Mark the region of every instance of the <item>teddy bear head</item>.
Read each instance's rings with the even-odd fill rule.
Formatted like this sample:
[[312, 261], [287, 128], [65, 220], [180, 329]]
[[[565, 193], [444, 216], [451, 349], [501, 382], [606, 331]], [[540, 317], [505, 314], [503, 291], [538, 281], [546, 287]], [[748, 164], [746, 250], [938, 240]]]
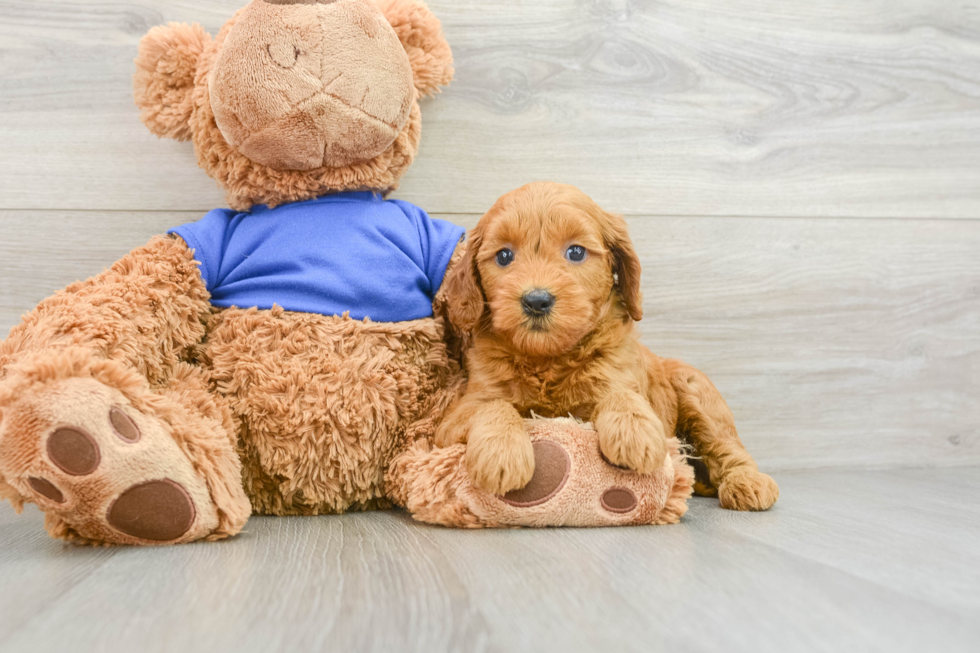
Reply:
[[418, 152], [421, 130], [420, 97], [435, 93], [452, 79], [452, 55], [438, 21], [420, 0], [256, 0], [238, 12], [213, 39], [201, 26], [174, 23], [153, 28], [140, 40], [133, 91], [143, 123], [158, 136], [193, 141], [199, 165], [225, 189], [230, 207], [243, 211], [258, 203], [274, 205], [346, 190], [392, 191]]

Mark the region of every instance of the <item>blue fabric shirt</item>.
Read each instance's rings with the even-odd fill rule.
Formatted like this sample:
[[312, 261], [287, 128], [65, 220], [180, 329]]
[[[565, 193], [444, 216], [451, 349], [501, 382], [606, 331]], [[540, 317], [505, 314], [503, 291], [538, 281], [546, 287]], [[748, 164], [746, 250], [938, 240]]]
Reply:
[[211, 210], [202, 220], [171, 229], [193, 249], [212, 302], [215, 306], [268, 309], [275, 305], [291, 311], [335, 315], [347, 312], [356, 320], [366, 317], [379, 322], [396, 322], [432, 316], [432, 300], [440, 286], [452, 254], [465, 230], [446, 221], [430, 218], [423, 210], [409, 203], [396, 200], [387, 201], [372, 192], [347, 192], [269, 208], [260, 204], [245, 214], [226, 209]]

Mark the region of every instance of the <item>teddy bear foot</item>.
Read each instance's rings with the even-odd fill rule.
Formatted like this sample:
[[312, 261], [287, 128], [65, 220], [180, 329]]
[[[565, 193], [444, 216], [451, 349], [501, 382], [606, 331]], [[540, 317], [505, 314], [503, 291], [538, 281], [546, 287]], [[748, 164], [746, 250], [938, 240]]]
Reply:
[[53, 536], [78, 542], [101, 544], [151, 544], [187, 542], [208, 537], [219, 524], [219, 512], [209, 492], [207, 480], [194, 466], [171, 435], [169, 426], [156, 417], [137, 410], [122, 393], [91, 378], [63, 379], [25, 396], [4, 411], [0, 435], [0, 477], [24, 499], [35, 502], [47, 515], [47, 527]]
[[459, 444], [440, 449], [428, 449], [420, 446], [409, 450], [395, 463], [396, 497], [418, 520], [450, 526], [475, 528], [488, 527], [605, 526], [677, 523], [686, 511], [694, 480], [694, 474], [674, 437], [668, 440], [669, 455], [658, 469], [648, 474], [641, 474], [612, 465], [601, 455], [598, 436], [591, 425], [564, 418], [536, 418], [524, 422], [533, 447], [535, 468], [530, 482], [523, 488], [498, 496], [481, 489], [471, 481], [463, 463], [465, 445]]

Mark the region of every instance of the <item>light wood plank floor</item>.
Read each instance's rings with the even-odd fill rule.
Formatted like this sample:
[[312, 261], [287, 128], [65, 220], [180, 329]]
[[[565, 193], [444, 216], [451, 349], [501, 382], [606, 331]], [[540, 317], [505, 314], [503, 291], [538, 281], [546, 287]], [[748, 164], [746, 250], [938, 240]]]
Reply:
[[249, 651], [531, 651], [756, 652], [820, 651], [975, 652], [980, 633], [980, 466], [947, 471], [797, 472], [778, 476], [784, 494], [773, 511], [761, 515], [722, 511], [712, 499], [696, 499], [688, 516], [677, 526], [616, 529], [523, 531], [455, 531], [413, 523], [404, 513], [388, 512], [313, 518], [254, 518], [242, 535], [228, 542], [153, 549], [95, 549], [68, 547], [45, 537], [40, 513], [32, 510], [17, 518], [7, 506], [0, 508], [0, 645], [2, 652]]

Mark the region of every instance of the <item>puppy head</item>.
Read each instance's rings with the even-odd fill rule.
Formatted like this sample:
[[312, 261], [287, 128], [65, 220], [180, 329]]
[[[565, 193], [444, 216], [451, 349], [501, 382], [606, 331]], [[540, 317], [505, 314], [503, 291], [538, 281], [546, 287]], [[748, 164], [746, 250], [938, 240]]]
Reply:
[[640, 264], [621, 217], [608, 213], [575, 187], [539, 181], [502, 196], [473, 229], [464, 259], [446, 283], [450, 320], [464, 332], [484, 327], [509, 337], [516, 349], [530, 356], [553, 356], [566, 352], [597, 327], [611, 309], [622, 307], [624, 319], [641, 320]]

